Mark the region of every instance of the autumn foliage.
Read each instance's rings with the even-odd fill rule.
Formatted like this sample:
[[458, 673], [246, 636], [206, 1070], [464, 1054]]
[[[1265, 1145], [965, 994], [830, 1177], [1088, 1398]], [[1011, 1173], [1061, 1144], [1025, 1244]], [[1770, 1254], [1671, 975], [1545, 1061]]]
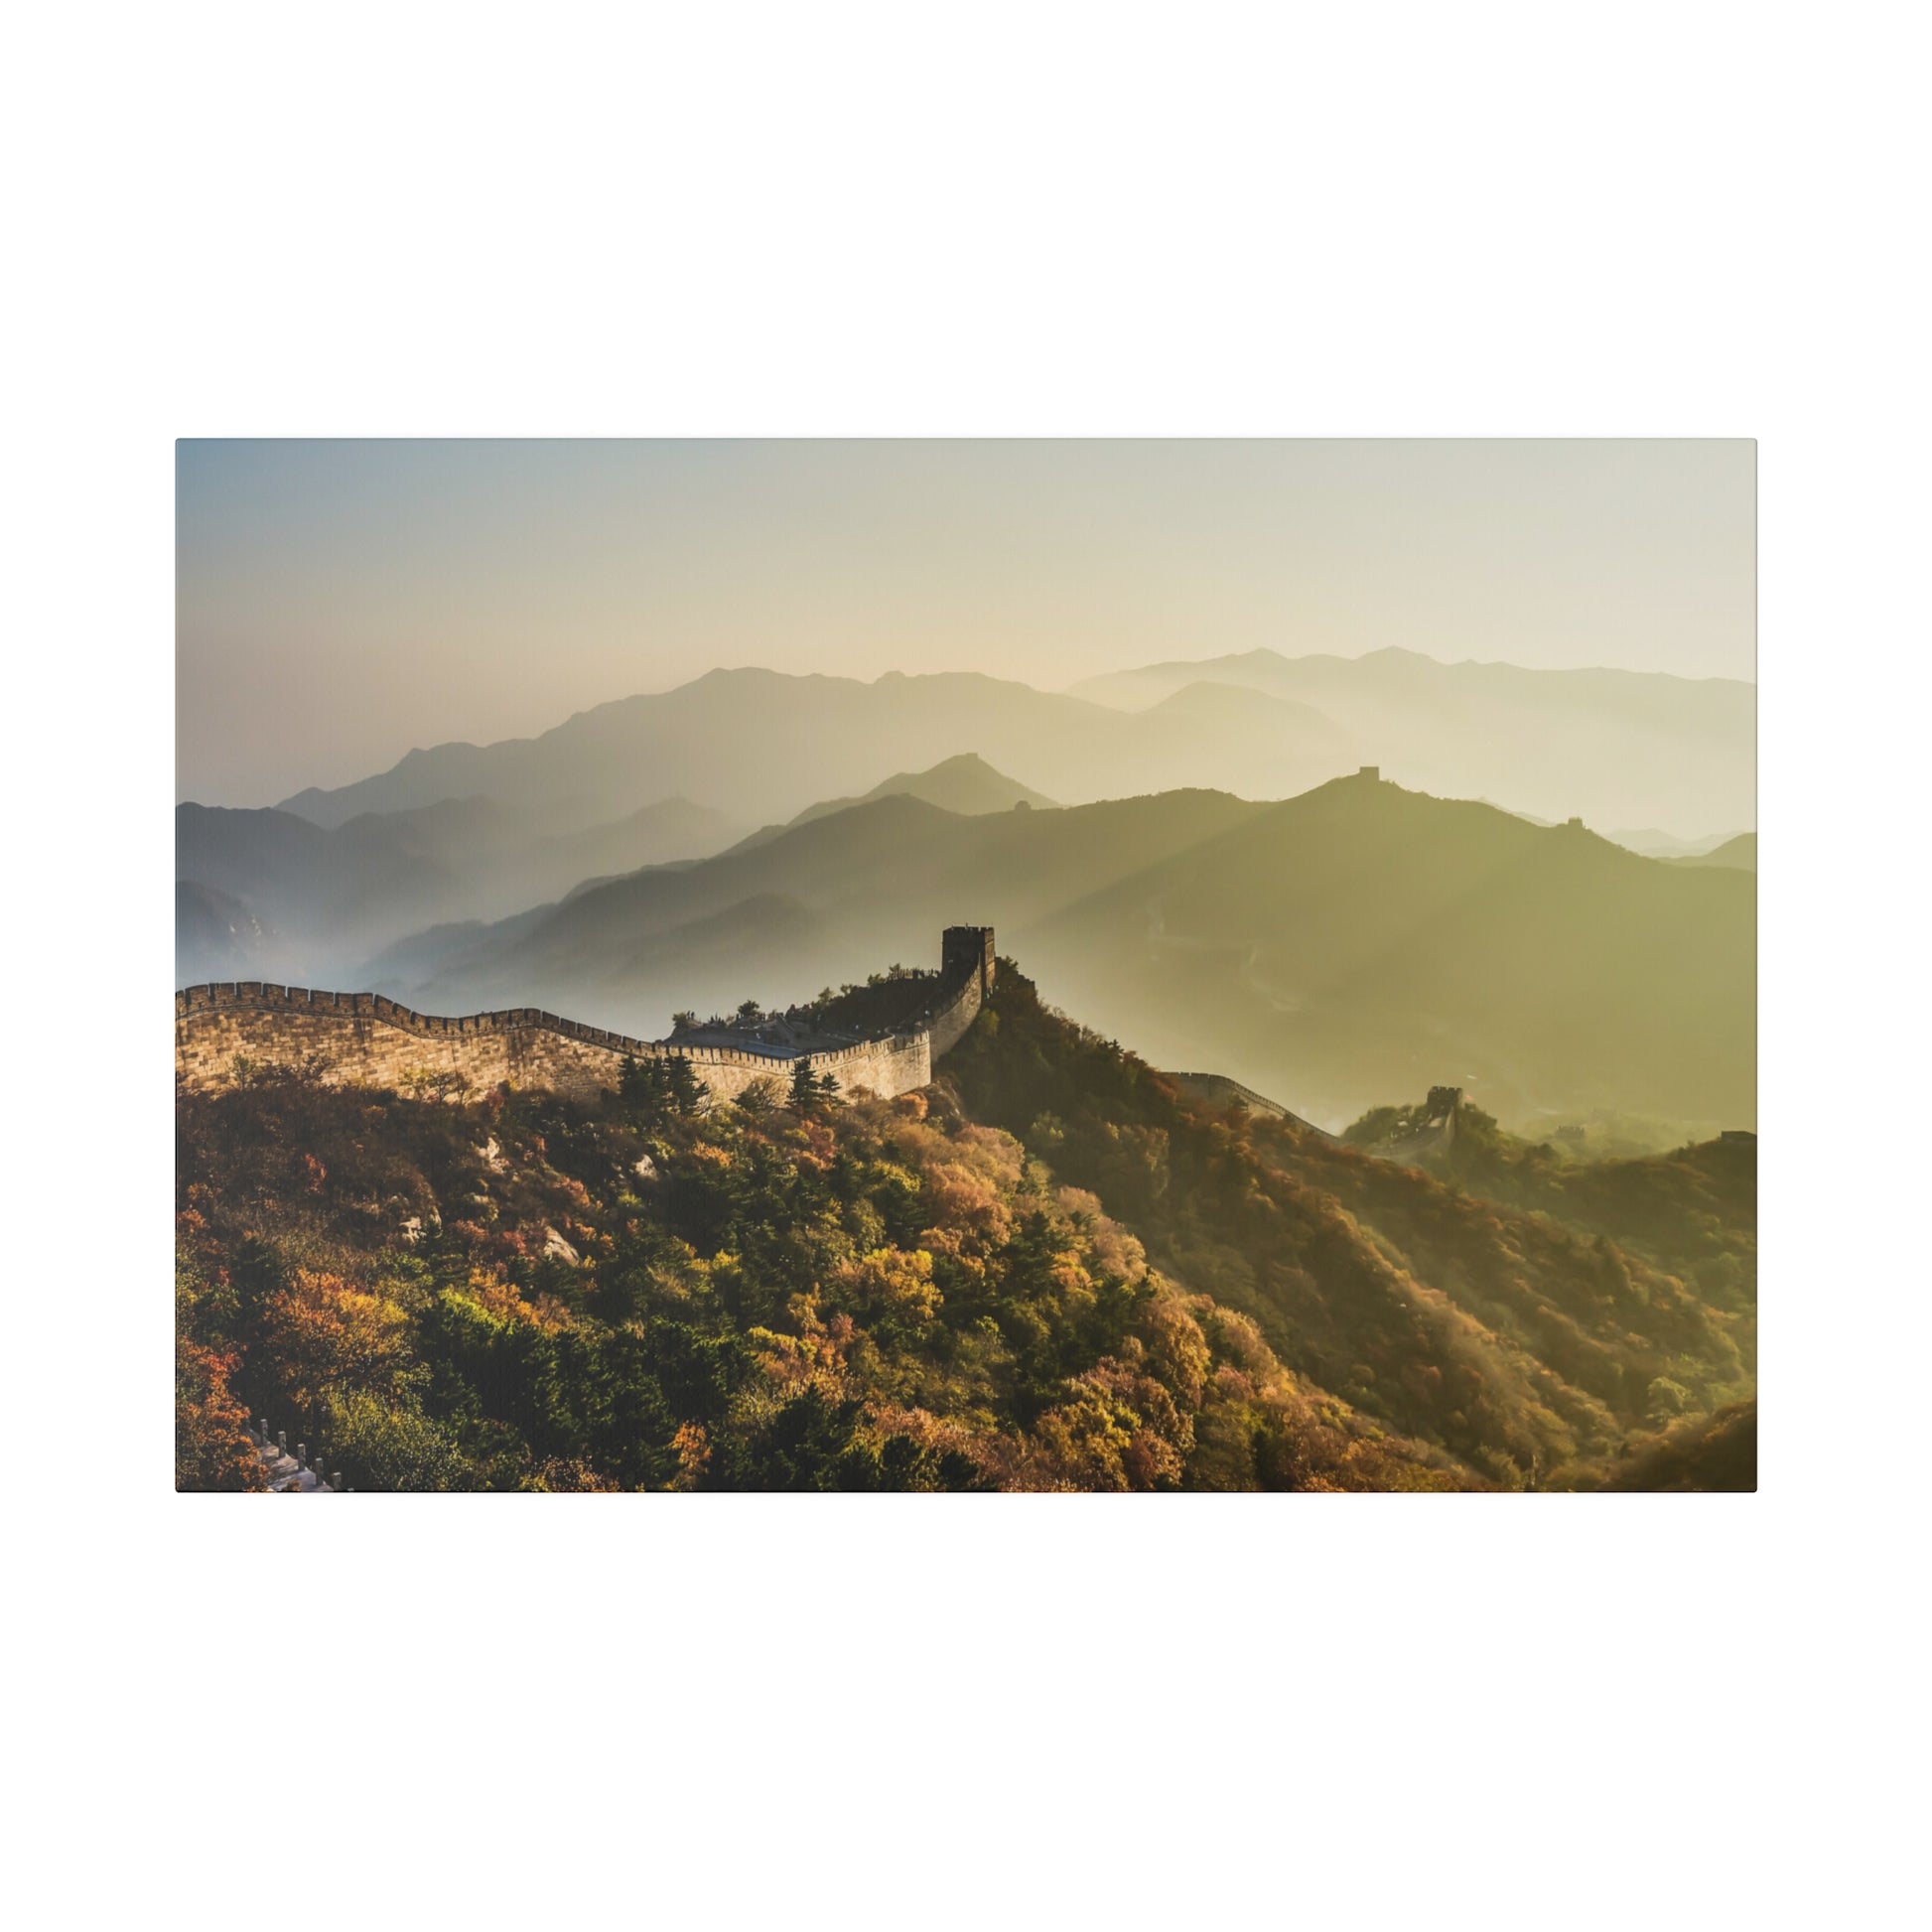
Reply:
[[1751, 1398], [1750, 1195], [1730, 1150], [1627, 1172], [1557, 1172], [1502, 1149], [1494, 1197], [1285, 1124], [1189, 1102], [1137, 1058], [1047, 1010], [1020, 973], [1004, 965], [991, 1003], [931, 1087], [890, 1103], [780, 1090], [759, 1108], [712, 1108], [636, 1079], [588, 1107], [530, 1091], [433, 1096], [326, 1086], [300, 1071], [178, 1101], [178, 1479], [185, 1488], [253, 1487], [244, 1418], [263, 1415], [324, 1451], [358, 1489], [693, 1490], [731, 1489], [1310, 1490], [1621, 1486], [1654, 1469], [1661, 1487], [1736, 1470], [1751, 1438], [1728, 1422], [1699, 1436], [1686, 1424]]
[[1460, 1465], [1506, 1487], [1580, 1485], [1669, 1420], [1750, 1399], [1755, 1389], [1755, 1148], [1719, 1142], [1648, 1160], [1580, 1164], [1511, 1142], [1475, 1113], [1446, 1173], [1389, 1161], [1286, 1120], [1194, 1102], [1138, 1058], [1044, 1007], [1032, 983], [1007, 963], [980, 1022], [946, 1060], [942, 1081], [978, 1119], [999, 1123], [1064, 1178], [1088, 1188], [1141, 1240], [1160, 1271], [1248, 1315], [1282, 1361], [1396, 1434], [1444, 1449]]
[[179, 1103], [184, 1355], [211, 1365], [192, 1417], [259, 1412], [318, 1444], [358, 1489], [972, 1488], [1091, 1490], [1453, 1487], [1475, 1480], [1437, 1449], [1405, 1442], [1290, 1372], [1247, 1319], [1162, 1275], [1092, 1194], [1064, 1186], [1009, 1134], [974, 1122], [939, 1092], [905, 1103], [639, 1115], [616, 1094], [592, 1109], [529, 1093], [457, 1104], [288, 1080]]

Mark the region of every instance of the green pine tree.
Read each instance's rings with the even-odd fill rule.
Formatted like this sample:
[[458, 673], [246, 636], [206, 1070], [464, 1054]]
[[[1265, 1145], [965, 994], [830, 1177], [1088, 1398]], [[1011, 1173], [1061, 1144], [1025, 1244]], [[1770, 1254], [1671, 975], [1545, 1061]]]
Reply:
[[801, 1055], [793, 1062], [788, 1103], [793, 1110], [802, 1115], [809, 1115], [817, 1110], [820, 1092], [819, 1083], [815, 1076], [809, 1056]]
[[688, 1117], [700, 1111], [704, 1090], [693, 1069], [688, 1056], [681, 1053], [671, 1056], [667, 1066], [668, 1097], [671, 1105], [679, 1115]]

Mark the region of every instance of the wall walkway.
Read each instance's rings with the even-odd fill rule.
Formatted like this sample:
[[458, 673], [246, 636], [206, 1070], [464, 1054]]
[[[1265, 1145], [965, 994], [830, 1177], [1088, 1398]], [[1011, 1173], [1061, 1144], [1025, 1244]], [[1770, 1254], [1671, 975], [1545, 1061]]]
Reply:
[[[786, 1085], [799, 1050], [770, 1046], [687, 1045], [634, 1038], [526, 1007], [452, 1019], [423, 1015], [378, 995], [323, 992], [254, 981], [194, 986], [175, 995], [177, 1082], [193, 1090], [217, 1090], [235, 1083], [238, 1059], [260, 1063], [314, 1063], [326, 1081], [402, 1087], [417, 1079], [456, 1074], [478, 1089], [500, 1084], [547, 1088], [580, 1100], [617, 1086], [624, 1058], [665, 1060], [681, 1053], [714, 1099], [732, 1100], [759, 1079]], [[869, 1090], [886, 1098], [929, 1083], [934, 1061], [963, 1035], [990, 990], [993, 976], [992, 928], [947, 928], [937, 995], [929, 1015], [908, 1028], [824, 1051], [805, 1050], [815, 1072], [834, 1076], [842, 1093]]]

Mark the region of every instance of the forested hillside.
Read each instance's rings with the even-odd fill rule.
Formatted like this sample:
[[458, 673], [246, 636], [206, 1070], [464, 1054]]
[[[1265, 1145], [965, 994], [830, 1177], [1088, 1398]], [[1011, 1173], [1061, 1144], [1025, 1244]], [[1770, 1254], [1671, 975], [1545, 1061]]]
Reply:
[[499, 1090], [461, 1106], [260, 1071], [234, 1092], [179, 1099], [179, 1479], [185, 1487], [248, 1486], [241, 1419], [260, 1415], [314, 1444], [360, 1488], [1350, 1488], [1618, 1486], [1668, 1424], [1750, 1396], [1748, 1284], [1715, 1307], [1680, 1279], [1708, 1228], [1673, 1233], [1675, 1207], [1644, 1220], [1642, 1251], [1607, 1230], [1644, 1178], [1606, 1181], [1571, 1219], [1490, 1201], [1293, 1126], [1195, 1104], [1132, 1056], [1043, 1008], [1026, 979], [1005, 964], [992, 1002], [933, 1087], [894, 1103], [832, 1104], [806, 1086], [705, 1115], [636, 1076], [595, 1108]]
[[938, 1094], [821, 1109], [820, 1100], [696, 1116], [644, 1087], [591, 1110], [521, 1093], [459, 1106], [267, 1074], [234, 1092], [179, 1101], [178, 1482], [193, 1489], [258, 1484], [243, 1419], [260, 1415], [321, 1449], [356, 1489], [1395, 1489], [1481, 1486], [1437, 1448], [1401, 1441], [1285, 1369], [1248, 1319], [1147, 1268], [1140, 1246], [1088, 1196], [1062, 1185], [1008, 1135], [972, 1122]]
[[1673, 1419], [1746, 1399], [1754, 1392], [1754, 1149], [1724, 1144], [1661, 1161], [1580, 1166], [1564, 1177], [1518, 1175], [1495, 1201], [1448, 1179], [1368, 1154], [1279, 1118], [1205, 1108], [1131, 1054], [1042, 1006], [1033, 985], [1005, 964], [990, 1007], [945, 1064], [945, 1075], [977, 1117], [1009, 1129], [1067, 1181], [1091, 1189], [1144, 1241], [1153, 1264], [1251, 1316], [1282, 1358], [1357, 1409], [1508, 1485], [1597, 1478]]
[[[1609, 1238], [1621, 1247], [1682, 1278], [1703, 1300], [1737, 1316], [1743, 1325], [1754, 1321], [1757, 1191], [1755, 1137], [1731, 1136], [1636, 1159], [1581, 1159], [1565, 1145], [1535, 1144], [1503, 1131], [1491, 1117], [1465, 1100], [1457, 1107], [1454, 1136], [1423, 1159], [1428, 1171], [1458, 1190], [1544, 1215]], [[1422, 1110], [1380, 1109], [1351, 1127], [1343, 1139], [1368, 1148]]]

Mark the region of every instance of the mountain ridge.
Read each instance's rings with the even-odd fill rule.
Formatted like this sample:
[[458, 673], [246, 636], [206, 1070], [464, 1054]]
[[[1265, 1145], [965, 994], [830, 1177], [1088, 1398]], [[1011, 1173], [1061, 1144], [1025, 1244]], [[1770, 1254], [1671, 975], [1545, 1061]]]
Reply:
[[[533, 737], [413, 749], [387, 770], [334, 789], [311, 787], [283, 798], [279, 807], [330, 826], [369, 809], [397, 810], [480, 793], [513, 807], [542, 830], [561, 831], [624, 814], [652, 794], [674, 791], [772, 825], [829, 798], [851, 795], [852, 747], [867, 747], [877, 768], [913, 769], [909, 750], [936, 761], [971, 752], [1034, 791], [1074, 804], [1134, 792], [1215, 785], [1251, 796], [1284, 796], [1369, 761], [1416, 787], [1446, 795], [1507, 797], [1524, 810], [1559, 820], [1580, 813], [1596, 823], [1748, 824], [1753, 810], [1754, 687], [1734, 680], [1690, 680], [1659, 672], [1528, 669], [1501, 662], [1449, 664], [1398, 650], [1352, 659], [1257, 652], [1116, 672], [1057, 693], [973, 670], [852, 678], [721, 666], [666, 692], [634, 694], [588, 708]], [[1135, 678], [1150, 680], [1136, 709], [1098, 698]]]
[[[277, 808], [207, 807], [188, 800], [175, 807], [177, 881], [230, 900], [258, 935], [250, 956], [262, 969], [308, 981], [332, 977], [356, 960], [438, 922], [508, 917], [596, 874], [714, 851], [729, 843], [737, 828], [721, 815], [677, 796], [656, 801], [621, 820], [562, 835], [529, 835], [511, 810], [480, 794], [387, 813], [361, 812], [331, 828]], [[177, 929], [177, 983], [216, 976], [227, 949], [218, 927], [238, 930], [234, 912], [212, 923], [206, 909], [186, 901]]]
[[[680, 1006], [719, 1010], [762, 989], [782, 1005], [923, 951], [925, 932], [963, 916], [1012, 934], [1055, 997], [1159, 1064], [1211, 1068], [1335, 1129], [1388, 1092], [1463, 1084], [1511, 1120], [1607, 1110], [1677, 1121], [1746, 1127], [1754, 1118], [1754, 876], [1721, 868], [1681, 869], [1636, 855], [1576, 826], [1537, 827], [1487, 804], [1436, 798], [1356, 775], [1272, 803], [1208, 791], [1165, 793], [1041, 811], [960, 816], [902, 794], [855, 806], [688, 866], [645, 869], [491, 928], [456, 928], [373, 983], [389, 996], [445, 1012], [536, 1003], [631, 1034], [652, 1034]], [[702, 936], [753, 899], [785, 906], [783, 939], [743, 914], [733, 923], [735, 957]]]
[[[1450, 663], [1393, 645], [1352, 659], [1325, 652], [1294, 657], [1266, 647], [1216, 658], [1173, 659], [1078, 681], [1069, 692], [1139, 714], [1188, 684], [1207, 678], [1316, 706], [1363, 748], [1363, 759], [1415, 788], [1443, 795], [1506, 797], [1526, 813], [1558, 820], [1581, 814], [1595, 823], [1750, 824], [1755, 808], [1755, 685], [1745, 681], [1607, 667], [1529, 667], [1502, 660], [1463, 659]], [[1633, 788], [1624, 774], [1646, 768], [1648, 786]]]
[[921, 771], [903, 771], [891, 775], [863, 794], [822, 800], [800, 812], [781, 825], [766, 825], [738, 843], [740, 848], [762, 844], [799, 825], [889, 796], [907, 795], [967, 817], [1024, 805], [1029, 809], [1054, 809], [1056, 801], [1005, 775], [974, 752], [957, 754]]

